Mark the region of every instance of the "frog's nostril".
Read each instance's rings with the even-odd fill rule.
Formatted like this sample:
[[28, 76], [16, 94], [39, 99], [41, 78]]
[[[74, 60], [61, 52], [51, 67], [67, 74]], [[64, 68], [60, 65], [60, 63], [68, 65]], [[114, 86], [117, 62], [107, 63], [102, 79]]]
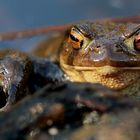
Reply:
[[99, 54], [101, 53], [101, 46], [99, 45], [95, 46], [93, 49], [94, 53]]
[[99, 45], [97, 46], [96, 47], [96, 48], [100, 48], [102, 46]]

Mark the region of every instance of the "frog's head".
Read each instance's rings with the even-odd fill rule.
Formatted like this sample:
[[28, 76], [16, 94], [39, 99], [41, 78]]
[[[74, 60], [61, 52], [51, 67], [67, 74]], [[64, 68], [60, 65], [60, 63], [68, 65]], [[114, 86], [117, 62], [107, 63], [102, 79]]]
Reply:
[[76, 81], [87, 82], [100, 83], [114, 89], [121, 89], [126, 87], [135, 82], [140, 76], [140, 25], [132, 23], [122, 24], [118, 24], [106, 22], [104, 23], [96, 22], [98, 23], [91, 23], [79, 24], [72, 27], [68, 37], [64, 43], [60, 57], [60, 64], [65, 73], [69, 76], [71, 80]]

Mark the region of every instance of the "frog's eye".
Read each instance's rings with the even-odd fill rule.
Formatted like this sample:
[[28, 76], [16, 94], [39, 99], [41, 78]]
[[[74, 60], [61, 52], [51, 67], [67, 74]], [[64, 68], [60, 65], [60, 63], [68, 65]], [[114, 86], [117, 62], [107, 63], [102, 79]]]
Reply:
[[140, 30], [139, 30], [132, 35], [134, 36], [131, 36], [124, 41], [125, 45], [127, 45], [128, 48], [138, 51], [140, 51]]
[[68, 43], [72, 43], [72, 47], [75, 49], [79, 49], [84, 48], [89, 44], [90, 40], [90, 39], [86, 37], [75, 27], [74, 26], [71, 30], [68, 40]]
[[138, 51], [140, 51], [140, 34], [138, 35], [134, 38], [134, 49]]

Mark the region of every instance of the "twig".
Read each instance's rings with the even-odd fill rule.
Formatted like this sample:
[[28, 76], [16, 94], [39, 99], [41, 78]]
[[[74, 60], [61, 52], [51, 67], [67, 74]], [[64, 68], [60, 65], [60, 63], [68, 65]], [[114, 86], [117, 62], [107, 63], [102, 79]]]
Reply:
[[21, 31], [9, 32], [0, 33], [0, 41], [8, 40], [12, 40], [17, 39], [26, 38], [34, 36], [41, 35], [45, 34], [49, 32], [56, 32], [65, 31], [69, 26], [70, 28], [70, 24], [66, 24], [68, 25], [63, 25], [51, 26], [39, 28], [25, 30]]

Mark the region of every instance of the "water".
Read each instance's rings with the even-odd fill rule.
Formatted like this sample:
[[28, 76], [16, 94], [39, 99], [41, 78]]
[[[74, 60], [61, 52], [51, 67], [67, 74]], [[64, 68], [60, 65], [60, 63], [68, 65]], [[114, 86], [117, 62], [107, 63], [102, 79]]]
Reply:
[[[30, 28], [45, 26], [52, 25], [62, 24], [81, 20], [90, 19], [94, 19], [108, 17], [115, 17], [126, 16], [139, 15], [140, 11], [140, 1], [138, 0], [103, 0], [69, 0], [41, 0], [37, 1], [33, 0], [22, 0], [24, 1], [18, 0], [0, 0], [0, 30], [1, 32], [6, 31], [12, 31]], [[25, 40], [13, 41], [11, 42], [7, 41], [0, 43], [0, 48], [19, 48], [23, 50], [29, 50], [26, 48], [30, 48], [35, 45], [36, 41], [36, 38], [30, 38], [32, 39]]]

